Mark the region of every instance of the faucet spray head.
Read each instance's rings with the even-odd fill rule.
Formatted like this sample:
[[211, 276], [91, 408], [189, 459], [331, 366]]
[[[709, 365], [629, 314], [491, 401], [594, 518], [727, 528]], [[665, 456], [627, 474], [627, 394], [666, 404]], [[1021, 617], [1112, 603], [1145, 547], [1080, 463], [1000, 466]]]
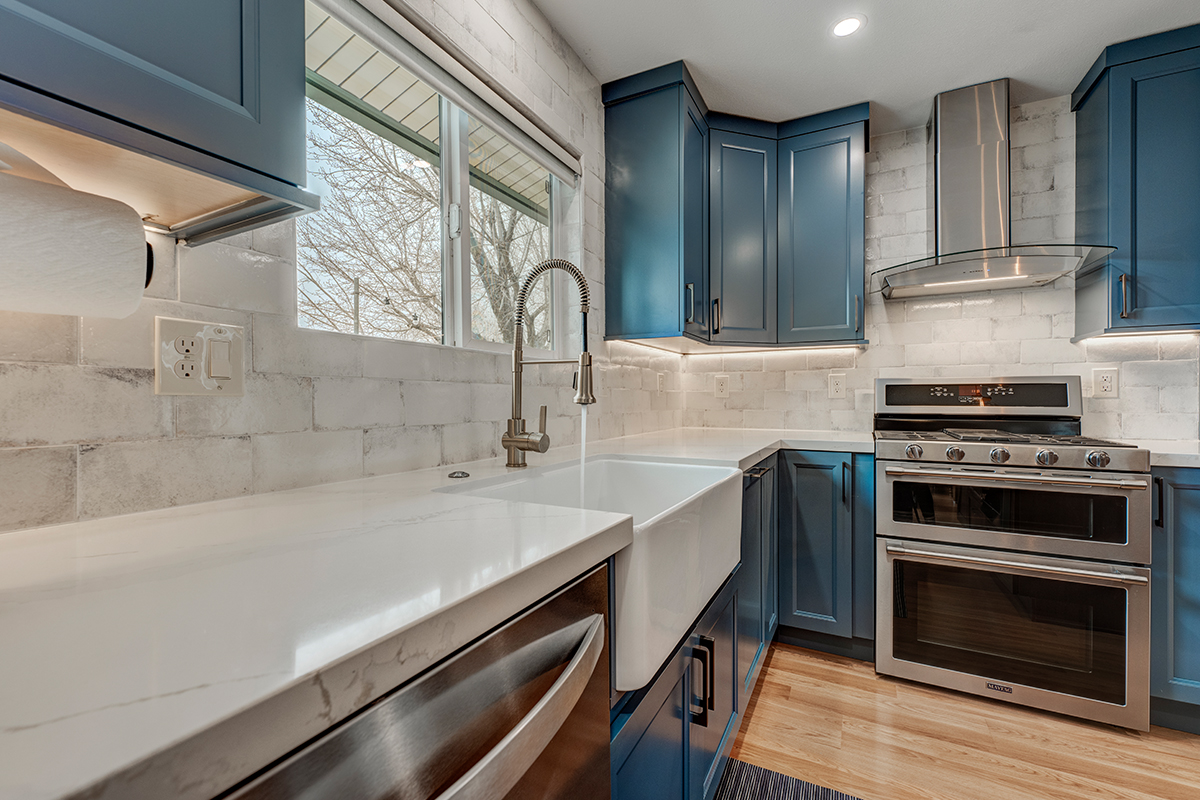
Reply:
[[592, 358], [589, 352], [585, 351], [580, 354], [579, 363], [579, 368], [576, 381], [576, 394], [574, 398], [574, 403], [582, 405], [595, 404], [596, 400], [592, 388], [593, 384], [592, 375]]

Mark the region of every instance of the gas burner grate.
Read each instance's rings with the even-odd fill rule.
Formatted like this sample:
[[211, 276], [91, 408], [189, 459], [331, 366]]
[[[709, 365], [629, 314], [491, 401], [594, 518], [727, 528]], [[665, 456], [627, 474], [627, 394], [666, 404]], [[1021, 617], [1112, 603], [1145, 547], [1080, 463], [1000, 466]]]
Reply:
[[983, 429], [979, 430], [969, 429], [944, 429], [944, 433], [952, 438], [964, 441], [987, 442], [1011, 442], [1022, 443], [1030, 440], [1031, 436], [993, 429]]

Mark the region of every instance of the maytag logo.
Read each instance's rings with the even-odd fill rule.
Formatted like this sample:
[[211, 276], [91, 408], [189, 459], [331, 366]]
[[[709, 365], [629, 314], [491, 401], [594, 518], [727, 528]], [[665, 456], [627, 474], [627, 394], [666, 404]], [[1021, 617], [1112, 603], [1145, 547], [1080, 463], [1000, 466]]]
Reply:
[[1012, 694], [1013, 690], [1011, 687], [1001, 685], [989, 682], [987, 682], [986, 687], [991, 690], [1003, 693]]

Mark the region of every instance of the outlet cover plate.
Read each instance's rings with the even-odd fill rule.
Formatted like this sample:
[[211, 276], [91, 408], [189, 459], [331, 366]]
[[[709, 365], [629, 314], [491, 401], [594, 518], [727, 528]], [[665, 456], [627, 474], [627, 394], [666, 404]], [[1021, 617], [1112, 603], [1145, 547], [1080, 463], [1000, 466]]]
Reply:
[[846, 378], [845, 374], [829, 374], [829, 380], [828, 397], [832, 399], [844, 399], [846, 396]]
[[1095, 368], [1093, 372], [1093, 380], [1092, 393], [1095, 398], [1111, 399], [1119, 397], [1119, 368]]
[[714, 379], [715, 397], [718, 398], [729, 398], [729, 375], [716, 375]]
[[[162, 317], [155, 317], [155, 395], [198, 395], [239, 397], [244, 395], [244, 360], [245, 330], [239, 326]], [[213, 342], [229, 342], [229, 379], [216, 379], [211, 377], [212, 368], [211, 353]], [[196, 372], [190, 377], [181, 377], [182, 370], [177, 370], [176, 366], [181, 360], [196, 365]], [[183, 352], [177, 344], [182, 340], [188, 345], [184, 349], [192, 352]]]

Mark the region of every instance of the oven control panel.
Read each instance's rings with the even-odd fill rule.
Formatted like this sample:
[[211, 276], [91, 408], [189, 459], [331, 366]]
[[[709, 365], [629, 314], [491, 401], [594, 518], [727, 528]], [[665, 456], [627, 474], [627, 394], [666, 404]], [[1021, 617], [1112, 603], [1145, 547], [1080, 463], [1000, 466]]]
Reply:
[[931, 406], [954, 407], [972, 406], [1030, 408], [1067, 408], [1069, 401], [1067, 385], [1056, 382], [1039, 383], [898, 384], [885, 386], [885, 401], [888, 406], [897, 410], [907, 407]]

